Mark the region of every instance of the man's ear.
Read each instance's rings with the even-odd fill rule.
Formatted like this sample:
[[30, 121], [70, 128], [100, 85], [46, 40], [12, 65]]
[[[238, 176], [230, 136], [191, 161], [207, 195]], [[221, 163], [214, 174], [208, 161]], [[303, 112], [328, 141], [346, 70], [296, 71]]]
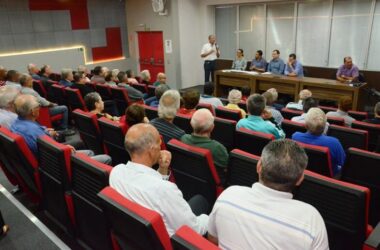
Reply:
[[304, 171], [298, 180], [296, 184], [296, 186], [300, 186], [304, 179]]
[[261, 175], [262, 167], [261, 159], [260, 159], [257, 164], [257, 172], [259, 176]]

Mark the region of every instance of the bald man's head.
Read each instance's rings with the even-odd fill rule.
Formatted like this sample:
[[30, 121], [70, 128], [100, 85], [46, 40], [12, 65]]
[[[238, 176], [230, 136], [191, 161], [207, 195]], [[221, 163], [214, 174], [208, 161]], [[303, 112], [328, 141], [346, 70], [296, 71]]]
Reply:
[[195, 134], [198, 134], [211, 133], [212, 130], [214, 126], [214, 118], [211, 112], [207, 109], [198, 109], [193, 115], [191, 119], [191, 125], [193, 128]]
[[299, 94], [299, 98], [302, 100], [306, 100], [305, 99], [312, 96], [312, 92], [311, 91], [307, 89], [302, 89], [304, 90], [301, 90]]
[[156, 128], [149, 124], [141, 123], [133, 126], [129, 129], [125, 137], [125, 147], [131, 156], [136, 155], [140, 155], [145, 153], [150, 150], [155, 146], [160, 145], [160, 136]]
[[34, 96], [21, 94], [17, 96], [14, 102], [15, 108], [15, 110], [19, 117], [26, 119], [30, 118], [34, 118], [38, 117], [38, 114], [36, 109], [40, 106], [37, 100]]

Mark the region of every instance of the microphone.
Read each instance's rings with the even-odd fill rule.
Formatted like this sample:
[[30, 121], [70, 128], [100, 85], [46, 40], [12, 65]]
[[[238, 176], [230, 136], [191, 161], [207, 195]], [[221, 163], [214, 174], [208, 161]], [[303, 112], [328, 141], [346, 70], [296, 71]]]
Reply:
[[219, 46], [216, 42], [215, 45], [215, 46], [217, 50], [219, 50]]

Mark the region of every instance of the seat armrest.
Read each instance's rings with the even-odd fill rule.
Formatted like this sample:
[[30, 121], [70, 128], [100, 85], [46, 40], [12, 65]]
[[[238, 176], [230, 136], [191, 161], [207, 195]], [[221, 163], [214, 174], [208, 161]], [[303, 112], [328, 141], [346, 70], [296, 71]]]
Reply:
[[380, 249], [380, 223], [378, 223], [375, 228], [374, 228], [372, 232], [364, 243], [363, 249]]

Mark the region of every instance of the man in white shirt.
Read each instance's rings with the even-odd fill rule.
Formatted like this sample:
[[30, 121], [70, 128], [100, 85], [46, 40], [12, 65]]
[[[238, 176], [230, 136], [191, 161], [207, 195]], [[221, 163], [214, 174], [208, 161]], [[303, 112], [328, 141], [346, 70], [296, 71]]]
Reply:
[[213, 82], [206, 82], [204, 86], [204, 91], [202, 95], [200, 97], [199, 103], [211, 104], [213, 107], [214, 108], [218, 107], [219, 106], [223, 106], [223, 104], [219, 98], [213, 96], [215, 86]]
[[[169, 176], [169, 172], [168, 168], [171, 161], [171, 153], [160, 148], [161, 140], [158, 131], [151, 124], [138, 124], [131, 127], [128, 131], [125, 138], [125, 146], [132, 160], [125, 164], [120, 164], [114, 167], [110, 175], [110, 186], [129, 199], [143, 206], [158, 212], [162, 217], [169, 235], [173, 235], [181, 226], [186, 225], [190, 227], [198, 233], [203, 234], [207, 233], [208, 216], [200, 213], [209, 209], [203, 197], [196, 196], [187, 203], [183, 198], [182, 193], [174, 183], [168, 181]], [[158, 163], [160, 168], [156, 171], [151, 167]]]
[[312, 92], [311, 91], [307, 89], [304, 89], [300, 91], [299, 96], [299, 101], [297, 102], [289, 102], [286, 106], [286, 108], [299, 110], [303, 110], [303, 101], [307, 98], [312, 96]]
[[215, 35], [209, 35], [208, 40], [210, 41], [209, 42], [203, 45], [201, 52], [201, 58], [203, 58], [204, 62], [205, 78], [205, 82], [209, 82], [210, 80], [209, 78], [211, 73], [211, 75], [212, 81], [215, 82], [214, 79], [215, 61], [218, 57], [219, 59], [220, 53], [219, 46], [217, 45]]
[[271, 142], [264, 149], [260, 160], [257, 165], [257, 171], [259, 175], [259, 182], [254, 183], [252, 187], [233, 186], [225, 190], [218, 198], [210, 215], [208, 230], [208, 239], [224, 249], [328, 249], [328, 239], [324, 222], [318, 211], [311, 205], [292, 199], [292, 190], [303, 181], [304, 173], [307, 163], [307, 157], [303, 149], [293, 141], [286, 139]]
[[0, 126], [10, 129], [10, 127], [17, 118], [18, 117], [16, 113], [15, 112], [14, 101], [16, 97], [19, 93], [18, 89], [11, 86], [2, 86], [4, 87], [0, 87]]

